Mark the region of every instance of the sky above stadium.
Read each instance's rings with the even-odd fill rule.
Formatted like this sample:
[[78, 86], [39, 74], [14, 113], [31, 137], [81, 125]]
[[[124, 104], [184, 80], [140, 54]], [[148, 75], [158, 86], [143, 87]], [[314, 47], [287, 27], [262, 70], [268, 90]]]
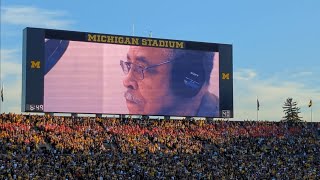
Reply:
[[272, 0], [263, 2], [251, 0], [235, 1], [219, 1], [213, 0], [195, 1], [169, 0], [155, 1], [139, 0], [97, 1], [72, 1], [58, 0], [54, 1], [32, 0], [1, 0], [1, 78], [4, 85], [4, 101], [1, 105], [1, 111], [20, 113], [21, 99], [22, 54], [22, 30], [26, 27], [33, 27], [91, 32], [98, 32], [108, 34], [132, 35], [148, 37], [152, 32], [152, 37], [170, 39], [233, 44], [234, 94], [234, 104], [235, 120], [257, 120], [257, 97], [260, 103], [259, 120], [279, 121], [284, 115], [282, 107], [287, 97], [292, 97], [301, 109], [302, 120], [311, 121], [311, 109], [308, 105], [311, 98], [313, 102], [312, 109], [312, 121], [320, 121], [320, 60], [320, 10], [320, 1], [314, 0], [307, 1], [289, 0], [278, 1]]

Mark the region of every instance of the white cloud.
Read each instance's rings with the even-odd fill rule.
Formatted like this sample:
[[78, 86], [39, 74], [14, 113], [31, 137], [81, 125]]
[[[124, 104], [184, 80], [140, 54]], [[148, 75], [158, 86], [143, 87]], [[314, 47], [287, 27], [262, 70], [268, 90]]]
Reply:
[[0, 49], [1, 54], [1, 58], [4, 59], [9, 59], [14, 57], [18, 51], [17, 49]]
[[21, 64], [22, 63], [17, 63], [17, 61], [21, 61], [21, 55], [18, 55], [18, 52], [20, 52], [16, 49], [2, 49], [0, 50], [1, 64], [1, 77], [5, 79], [6, 78], [9, 76], [21, 76], [22, 69]]
[[52, 28], [65, 28], [69, 26], [74, 22], [71, 21], [66, 19], [66, 17], [67, 13], [63, 11], [56, 11], [41, 9], [36, 7], [28, 6], [10, 6], [12, 7], [7, 7], [1, 8], [1, 18], [2, 22], [0, 23], [5, 23], [15, 25], [29, 26], [33, 27]]
[[7, 113], [9, 112], [20, 113], [21, 111], [21, 90], [22, 92], [21, 83], [21, 76], [18, 80], [12, 81], [7, 81], [5, 85], [4, 83], [4, 101], [2, 104], [2, 111]]
[[[297, 101], [298, 105], [301, 109], [301, 114], [299, 115], [303, 117], [303, 120], [310, 121], [311, 116], [310, 112], [310, 108], [307, 107], [309, 100], [312, 99], [314, 104], [313, 109], [313, 120], [320, 121], [320, 93], [318, 90], [320, 87], [310, 87], [305, 85], [303, 81], [299, 82], [295, 81], [284, 80], [280, 77], [270, 77], [266, 79], [252, 79], [248, 81], [249, 78], [238, 78], [234, 80], [234, 103], [235, 119], [248, 119], [255, 120], [257, 117], [257, 107], [256, 101], [259, 97], [260, 106], [259, 119], [266, 120], [276, 121], [281, 120], [284, 115], [282, 107], [285, 101], [288, 97], [292, 97], [294, 101]], [[256, 71], [253, 70], [247, 70], [248, 73]]]
[[301, 72], [297, 72], [292, 75], [292, 77], [296, 78], [299, 77], [304, 77], [313, 75], [313, 72], [307, 71], [303, 71]]
[[255, 71], [251, 69], [240, 69], [239, 71], [235, 72], [234, 73], [234, 79], [241, 80], [250, 80], [256, 77], [256, 75], [257, 75]]
[[22, 67], [21, 63], [16, 63], [18, 62], [16, 61], [21, 62], [21, 53], [16, 49], [2, 49], [0, 50], [1, 58], [1, 75], [4, 87], [4, 101], [2, 104], [1, 111], [8, 112], [20, 112], [21, 98], [21, 81]]
[[12, 62], [6, 62], [2, 63], [2, 77], [5, 78], [8, 76], [15, 75], [21, 75], [22, 69], [21, 64]]

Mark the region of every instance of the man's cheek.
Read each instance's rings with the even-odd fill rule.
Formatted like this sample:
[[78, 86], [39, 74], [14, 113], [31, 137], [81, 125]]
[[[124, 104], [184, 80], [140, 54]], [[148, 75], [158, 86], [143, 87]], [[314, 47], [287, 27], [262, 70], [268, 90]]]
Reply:
[[152, 81], [148, 79], [145, 79], [139, 83], [139, 86], [140, 90], [145, 90], [152, 89], [156, 84], [156, 80], [154, 81]]
[[146, 83], [142, 83], [139, 85], [139, 89], [141, 94], [145, 99], [146, 100], [148, 100], [149, 97], [153, 95], [153, 91], [154, 87], [153, 88], [152, 82], [144, 82]]

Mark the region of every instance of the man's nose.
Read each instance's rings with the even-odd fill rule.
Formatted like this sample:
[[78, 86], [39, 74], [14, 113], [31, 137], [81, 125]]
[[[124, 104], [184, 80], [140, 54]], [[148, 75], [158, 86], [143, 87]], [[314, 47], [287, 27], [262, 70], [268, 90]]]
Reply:
[[133, 75], [133, 73], [131, 69], [128, 74], [127, 74], [123, 80], [123, 84], [125, 88], [126, 86], [126, 88], [135, 90], [138, 89], [138, 84], [136, 79]]

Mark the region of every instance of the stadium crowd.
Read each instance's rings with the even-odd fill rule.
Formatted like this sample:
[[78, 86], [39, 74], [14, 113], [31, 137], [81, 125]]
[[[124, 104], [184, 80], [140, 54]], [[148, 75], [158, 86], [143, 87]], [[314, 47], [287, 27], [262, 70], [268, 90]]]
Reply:
[[308, 123], [304, 122], [298, 123], [243, 121], [238, 122], [234, 121], [178, 120], [149, 120], [105, 118], [79, 117], [71, 117], [11, 114], [0, 114], [0, 179], [122, 179], [320, 179], [320, 140], [318, 132], [320, 127], [320, 123]]

